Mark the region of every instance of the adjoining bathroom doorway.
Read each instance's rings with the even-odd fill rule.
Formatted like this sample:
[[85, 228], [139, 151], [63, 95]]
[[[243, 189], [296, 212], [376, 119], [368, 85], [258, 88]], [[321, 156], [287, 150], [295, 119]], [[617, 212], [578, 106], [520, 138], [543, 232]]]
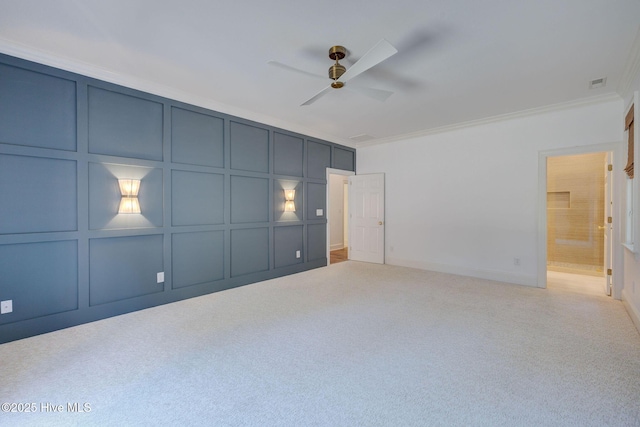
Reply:
[[578, 292], [599, 295], [610, 294], [610, 266], [611, 224], [611, 189], [606, 187], [610, 181], [610, 154], [606, 152], [590, 153], [547, 157], [547, 213], [547, 257], [546, 261], [548, 286], [553, 287], [560, 287]]

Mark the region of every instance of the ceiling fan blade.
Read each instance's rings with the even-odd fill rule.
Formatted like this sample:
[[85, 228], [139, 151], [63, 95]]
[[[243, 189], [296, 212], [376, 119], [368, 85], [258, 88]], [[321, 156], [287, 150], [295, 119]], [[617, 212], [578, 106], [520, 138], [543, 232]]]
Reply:
[[345, 84], [344, 88], [356, 93], [360, 94], [379, 101], [383, 102], [391, 96], [394, 92], [384, 90], [367, 87], [364, 87], [351, 84]]
[[332, 90], [335, 90], [330, 86], [328, 86], [322, 90], [308, 100], [301, 104], [301, 106], [306, 106], [311, 104]]
[[360, 74], [397, 53], [397, 49], [384, 39], [382, 39], [343, 74], [338, 80], [345, 82], [350, 79], [355, 77]]
[[285, 64], [275, 61], [268, 61], [268, 64], [288, 71], [294, 72], [316, 78], [320, 78], [326, 81], [327, 77], [328, 76], [324, 76], [305, 71]]

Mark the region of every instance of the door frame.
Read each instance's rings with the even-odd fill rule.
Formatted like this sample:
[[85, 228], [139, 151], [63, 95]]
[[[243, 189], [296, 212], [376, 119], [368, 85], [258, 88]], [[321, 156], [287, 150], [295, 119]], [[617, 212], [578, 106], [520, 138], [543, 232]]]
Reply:
[[[608, 223], [608, 217], [613, 218], [613, 205], [614, 175], [613, 170], [608, 167], [608, 165], [613, 165], [613, 152], [605, 152], [605, 164], [600, 166], [604, 168], [605, 181], [604, 186], [604, 222], [602, 225], [604, 228], [604, 237], [605, 241], [604, 250], [604, 269], [612, 268], [613, 258], [613, 246], [612, 239], [615, 231], [614, 224]], [[605, 294], [610, 297], [612, 293], [613, 277], [605, 272]]]
[[541, 288], [547, 288], [547, 158], [553, 157], [605, 152], [610, 152], [612, 156], [613, 171], [612, 178], [612, 193], [613, 204], [612, 213], [614, 230], [611, 241], [612, 249], [612, 258], [611, 262], [613, 271], [612, 278], [613, 285], [612, 290], [612, 297], [620, 300], [623, 283], [622, 247], [620, 237], [620, 233], [622, 221], [621, 214], [621, 201], [620, 188], [621, 177], [624, 172], [622, 166], [624, 159], [623, 146], [621, 142], [608, 143], [551, 150], [540, 151], [538, 157], [538, 215], [537, 286]]
[[327, 181], [326, 190], [326, 217], [327, 221], [326, 230], [326, 249], [327, 265], [330, 265], [330, 259], [331, 233], [331, 225], [330, 192], [330, 186], [331, 184], [330, 175], [341, 175], [346, 177], [356, 175], [354, 171], [341, 170], [341, 169], [326, 168], [326, 183]]

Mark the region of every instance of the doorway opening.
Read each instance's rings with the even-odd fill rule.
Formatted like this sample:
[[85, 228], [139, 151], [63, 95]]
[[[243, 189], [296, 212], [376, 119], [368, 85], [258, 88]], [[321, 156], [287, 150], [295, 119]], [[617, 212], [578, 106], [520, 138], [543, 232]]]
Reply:
[[349, 195], [348, 188], [348, 177], [356, 174], [354, 172], [327, 168], [327, 256], [328, 264], [333, 264], [345, 261], [349, 259], [348, 251], [349, 243], [349, 231], [348, 199]]
[[585, 153], [553, 156], [546, 157], [546, 283], [548, 287], [593, 295], [611, 295], [612, 227], [611, 155], [610, 151]]

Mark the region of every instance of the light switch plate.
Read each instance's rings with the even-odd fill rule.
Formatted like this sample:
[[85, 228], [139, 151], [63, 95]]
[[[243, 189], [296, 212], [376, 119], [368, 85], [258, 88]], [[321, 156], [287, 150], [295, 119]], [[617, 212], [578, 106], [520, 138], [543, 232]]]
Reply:
[[12, 312], [13, 310], [12, 304], [12, 300], [6, 300], [0, 302], [0, 314], [8, 314]]
[[165, 280], [164, 276], [164, 272], [158, 272], [157, 275], [157, 283], [163, 283]]
[[316, 209], [316, 216], [323, 216], [323, 209]]
[[296, 252], [296, 257], [297, 259], [301, 257], [301, 252], [302, 251], [298, 250]]

